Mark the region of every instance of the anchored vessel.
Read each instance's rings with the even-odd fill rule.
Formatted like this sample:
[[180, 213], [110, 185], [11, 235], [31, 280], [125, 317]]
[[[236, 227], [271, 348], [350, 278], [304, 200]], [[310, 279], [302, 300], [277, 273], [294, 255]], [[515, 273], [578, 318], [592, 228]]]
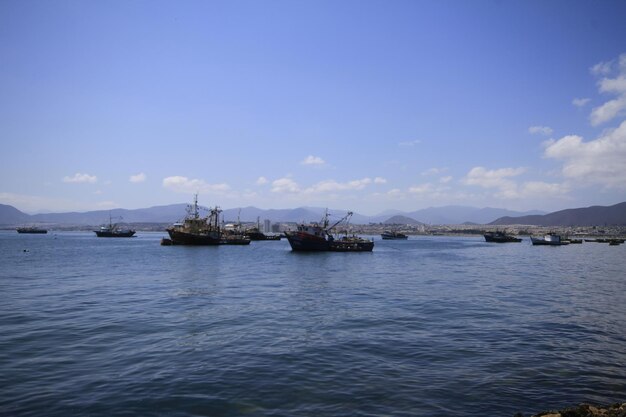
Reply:
[[561, 236], [553, 233], [549, 233], [542, 238], [531, 237], [531, 241], [533, 245], [541, 245], [556, 246], [567, 245], [571, 242], [561, 239]]
[[506, 233], [499, 231], [494, 232], [486, 232], [484, 235], [486, 242], [506, 243], [509, 242], [521, 242], [522, 240], [521, 238], [517, 238], [513, 236], [505, 234]]
[[384, 231], [381, 235], [382, 239], [385, 240], [404, 240], [409, 239], [407, 235], [400, 232], [394, 231]]
[[193, 205], [187, 206], [187, 214], [182, 223], [177, 223], [166, 229], [170, 237], [171, 243], [175, 245], [218, 245], [222, 243], [222, 232], [219, 223], [219, 213], [222, 211], [217, 207], [211, 209], [208, 217], [200, 217], [197, 201], [197, 195], [195, 195]]
[[23, 234], [46, 234], [48, 230], [35, 227], [20, 227], [16, 229], [18, 233]]
[[324, 217], [320, 223], [299, 224], [296, 231], [290, 231], [284, 232], [287, 238], [293, 251], [305, 251], [309, 252], [322, 251], [347, 252], [361, 252], [372, 251], [374, 246], [373, 241], [356, 236], [347, 234], [337, 239], [331, 234], [331, 230], [343, 221], [348, 222], [353, 213], [350, 212], [340, 220], [329, 227], [328, 212], [326, 212]]
[[132, 237], [136, 232], [132, 229], [124, 229], [120, 228], [117, 224], [113, 224], [111, 215], [110, 214], [109, 223], [110, 224], [101, 226], [99, 230], [94, 230], [94, 231], [98, 237]]
[[245, 235], [251, 240], [257, 241], [274, 240], [280, 240], [282, 236], [278, 235], [267, 235], [260, 231], [260, 220], [257, 216], [257, 227], [250, 228], [245, 231]]

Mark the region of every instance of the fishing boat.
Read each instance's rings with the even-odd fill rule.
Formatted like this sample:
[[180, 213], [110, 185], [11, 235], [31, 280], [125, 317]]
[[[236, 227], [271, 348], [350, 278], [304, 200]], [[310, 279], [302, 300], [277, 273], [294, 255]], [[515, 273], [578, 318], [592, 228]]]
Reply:
[[251, 239], [246, 235], [242, 229], [241, 222], [238, 214], [238, 220], [236, 225], [232, 228], [223, 227], [222, 238], [220, 244], [233, 245], [250, 245]]
[[385, 232], [381, 233], [381, 238], [384, 240], [406, 240], [408, 239], [408, 235], [395, 231], [383, 231]]
[[562, 240], [561, 236], [554, 233], [547, 233], [543, 238], [531, 237], [531, 241], [533, 245], [538, 245], [557, 246], [568, 245], [570, 241]]
[[35, 227], [20, 227], [16, 229], [18, 234], [47, 234], [47, 230]]
[[251, 243], [251, 239], [246, 236], [242, 234], [224, 234], [221, 239], [220, 244], [233, 245], [248, 245]]
[[166, 229], [169, 235], [173, 245], [217, 245], [222, 244], [223, 237], [221, 229], [219, 225], [219, 213], [222, 211], [217, 207], [209, 211], [209, 215], [205, 217], [200, 216], [196, 193], [193, 204], [187, 207], [187, 214], [182, 222], [176, 223]]
[[116, 223], [112, 223], [112, 218], [110, 214], [109, 219], [109, 224], [101, 226], [99, 230], [94, 230], [98, 238], [99, 237], [132, 237], [135, 235], [136, 231], [132, 229], [118, 227], [120, 226]]
[[521, 242], [522, 239], [507, 234], [501, 231], [497, 231], [493, 232], [487, 232], [483, 235], [486, 242], [504, 243], [515, 242]]
[[260, 219], [261, 218], [257, 217], [257, 223], [256, 227], [253, 227], [245, 230], [245, 235], [251, 240], [255, 241], [278, 240], [282, 239], [280, 235], [267, 235], [260, 231]]
[[338, 224], [344, 221], [348, 223], [353, 213], [348, 211], [348, 214], [331, 226], [329, 226], [328, 212], [327, 210], [323, 218], [319, 223], [299, 224], [296, 231], [286, 231], [285, 234], [293, 251], [312, 252], [330, 251], [337, 252], [363, 252], [372, 251], [374, 246], [374, 242], [354, 235], [348, 235], [346, 226], [346, 233], [343, 237], [335, 238], [331, 232]]

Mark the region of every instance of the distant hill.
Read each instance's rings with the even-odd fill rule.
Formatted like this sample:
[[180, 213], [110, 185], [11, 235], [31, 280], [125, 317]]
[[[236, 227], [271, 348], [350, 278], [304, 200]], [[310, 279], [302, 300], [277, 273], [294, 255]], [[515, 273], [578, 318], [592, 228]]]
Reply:
[[15, 225], [24, 223], [29, 221], [30, 216], [27, 214], [20, 211], [14, 207], [9, 205], [0, 204], [0, 224], [9, 225]]
[[[549, 214], [542, 212], [517, 212], [504, 209], [457, 206], [432, 207], [411, 212], [403, 212], [395, 210], [388, 210], [376, 216], [366, 216], [355, 212], [350, 221], [354, 224], [381, 223], [414, 224], [492, 224], [496, 225], [517, 224], [547, 224], [552, 225], [569, 224], [594, 225], [625, 224], [623, 206], [618, 205], [610, 207], [597, 206], [586, 209], [572, 209]], [[4, 227], [32, 224], [92, 226], [107, 223], [110, 215], [114, 221], [129, 223], [172, 223], [180, 220], [185, 216], [187, 204], [183, 203], [130, 210], [124, 209], [101, 210], [85, 212], [55, 213], [29, 215], [9, 205], [0, 205], [0, 224]], [[308, 222], [321, 220], [326, 209], [321, 207], [302, 207], [291, 209], [262, 209], [250, 206], [239, 208], [232, 208], [223, 210], [223, 218], [228, 222], [237, 221], [238, 217], [243, 222], [256, 222], [258, 217], [261, 222], [268, 218], [272, 223], [281, 222]], [[329, 209], [331, 222], [341, 219], [348, 210]], [[584, 217], [576, 210], [591, 210], [585, 212]], [[202, 208], [201, 214], [207, 214], [207, 208]]]
[[383, 222], [384, 224], [405, 225], [418, 225], [422, 224], [422, 223], [412, 218], [405, 216], [399, 215], [395, 215]]
[[534, 215], [518, 217], [502, 217], [489, 224], [494, 225], [502, 225], [521, 224], [526, 225], [549, 226], [609, 226], [626, 225], [626, 201], [612, 206], [594, 206], [583, 208], [568, 209], [555, 212], [544, 215]]
[[466, 223], [481, 224], [487, 224], [501, 217], [506, 216], [515, 217], [529, 215], [545, 214], [545, 212], [538, 211], [520, 212], [497, 208], [479, 208], [463, 206], [445, 206], [441, 207], [431, 207], [404, 214], [426, 224], [462, 224]]

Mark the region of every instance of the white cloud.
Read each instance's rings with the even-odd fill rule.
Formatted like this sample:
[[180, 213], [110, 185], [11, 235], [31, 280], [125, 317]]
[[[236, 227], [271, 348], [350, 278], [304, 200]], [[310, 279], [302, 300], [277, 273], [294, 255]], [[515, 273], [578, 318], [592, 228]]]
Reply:
[[385, 194], [388, 196], [392, 198], [400, 198], [404, 196], [404, 195], [400, 189], [395, 188], [390, 190]]
[[493, 170], [488, 170], [483, 167], [474, 167], [469, 171], [464, 180], [465, 183], [471, 185], [477, 185], [486, 188], [500, 188], [507, 185], [511, 181], [507, 178], [518, 176], [525, 172], [525, 168], [505, 168]]
[[601, 62], [593, 66], [590, 70], [592, 74], [597, 75], [605, 75], [611, 72], [611, 68], [613, 64], [613, 61], [609, 61], [607, 62]]
[[608, 101], [602, 105], [593, 109], [591, 115], [590, 114], [591, 124], [594, 126], [607, 122], [626, 111], [626, 95], [621, 97]]
[[561, 196], [565, 194], [569, 191], [569, 187], [567, 184], [553, 183], [549, 183], [538, 181], [532, 181], [528, 182], [525, 182], [521, 187], [519, 191], [519, 198], [544, 197], [549, 197], [551, 198]]
[[[618, 96], [597, 107], [593, 108], [590, 117], [591, 124], [594, 126], [607, 122], [619, 116], [626, 114], [626, 54], [621, 54], [617, 61], [602, 62], [592, 67], [592, 74], [605, 76], [598, 81], [599, 91], [602, 93], [612, 94]], [[610, 74], [616, 74], [611, 79]]]
[[572, 100], [572, 104], [577, 107], [582, 107], [586, 105], [590, 100], [590, 98], [575, 98]]
[[200, 179], [192, 179], [182, 176], [171, 176], [163, 179], [163, 187], [172, 191], [182, 193], [216, 193], [221, 194], [231, 190], [228, 185], [223, 183], [219, 184], [210, 184]]
[[374, 183], [377, 184], [386, 184], [387, 182], [388, 181], [384, 178], [380, 177], [375, 177], [374, 179]]
[[309, 155], [302, 161], [301, 162], [302, 165], [321, 165], [325, 164], [325, 161], [321, 158], [316, 156], [310, 155]]
[[433, 185], [429, 183], [425, 183], [420, 185], [409, 187], [408, 191], [412, 194], [425, 194], [429, 193], [433, 191]]
[[292, 194], [300, 192], [300, 188], [297, 183], [290, 178], [285, 177], [285, 178], [278, 179], [272, 182], [272, 186], [271, 191], [275, 193], [287, 193]]
[[563, 160], [562, 174], [567, 178], [590, 184], [598, 184], [608, 188], [626, 188], [626, 121], [623, 121], [618, 128], [605, 131], [599, 138], [585, 143], [582, 137], [573, 135], [566, 136], [556, 141], [552, 140], [545, 142], [545, 148], [544, 155], [549, 158]]
[[496, 195], [501, 198], [508, 199], [517, 198], [518, 194], [518, 188], [516, 183], [509, 178], [518, 176], [525, 172], [526, 168], [505, 168], [493, 170], [488, 170], [483, 167], [474, 167], [467, 174], [463, 181], [466, 184], [479, 186], [485, 188], [496, 188], [498, 191]]
[[527, 130], [532, 134], [539, 134], [547, 136], [551, 135], [553, 133], [553, 129], [549, 127], [545, 126], [532, 126]]
[[96, 176], [92, 176], [88, 174], [78, 173], [76, 173], [73, 177], [65, 176], [62, 180], [63, 182], [70, 183], [95, 183], [97, 182], [97, 178]]
[[331, 192], [351, 190], [362, 190], [373, 181], [369, 178], [364, 178], [362, 179], [349, 181], [347, 182], [341, 183], [334, 180], [328, 180], [322, 181], [310, 187], [305, 190], [306, 193], [316, 193]]
[[427, 170], [422, 172], [421, 175], [426, 176], [432, 176], [442, 174], [448, 170], [448, 168], [440, 168], [434, 167], [436, 168], [431, 168]]
[[444, 176], [446, 177], [441, 177], [439, 180], [439, 182], [445, 184], [445, 183], [449, 183], [453, 178], [452, 176]]
[[256, 180], [256, 184], [259, 185], [264, 185], [268, 183], [268, 179], [265, 177], [261, 176]]
[[600, 81], [600, 91], [608, 93], [622, 93], [626, 92], [626, 75], [621, 73], [618, 77], [611, 79], [605, 78]]
[[132, 183], [140, 183], [145, 181], [147, 177], [146, 177], [145, 173], [141, 172], [141, 173], [135, 175], [131, 175], [128, 180]]
[[476, 185], [489, 189], [496, 189], [495, 197], [508, 200], [513, 199], [523, 199], [536, 198], [540, 197], [545, 199], [550, 198], [561, 198], [565, 196], [569, 190], [569, 185], [560, 183], [550, 183], [539, 181], [529, 181], [518, 184], [512, 178], [520, 175], [527, 170], [524, 168], [506, 168], [495, 170], [487, 170], [482, 167], [474, 167], [467, 175], [464, 180], [465, 184]]
[[407, 141], [399, 142], [398, 145], [400, 147], [412, 147], [417, 145], [421, 143], [421, 140], [413, 140], [411, 141]]

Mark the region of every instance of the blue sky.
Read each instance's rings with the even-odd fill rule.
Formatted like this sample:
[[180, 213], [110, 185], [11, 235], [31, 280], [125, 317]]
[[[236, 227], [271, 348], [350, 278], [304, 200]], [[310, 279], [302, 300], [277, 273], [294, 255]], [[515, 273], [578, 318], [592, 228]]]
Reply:
[[264, 1], [7, 1], [0, 2], [0, 138], [3, 150], [0, 171], [0, 201], [30, 213], [144, 207], [190, 201], [196, 191], [201, 204], [230, 208], [253, 205], [264, 209], [315, 206], [348, 209], [370, 215], [389, 209], [411, 210], [447, 204], [547, 210], [613, 204], [626, 200], [626, 1]]

